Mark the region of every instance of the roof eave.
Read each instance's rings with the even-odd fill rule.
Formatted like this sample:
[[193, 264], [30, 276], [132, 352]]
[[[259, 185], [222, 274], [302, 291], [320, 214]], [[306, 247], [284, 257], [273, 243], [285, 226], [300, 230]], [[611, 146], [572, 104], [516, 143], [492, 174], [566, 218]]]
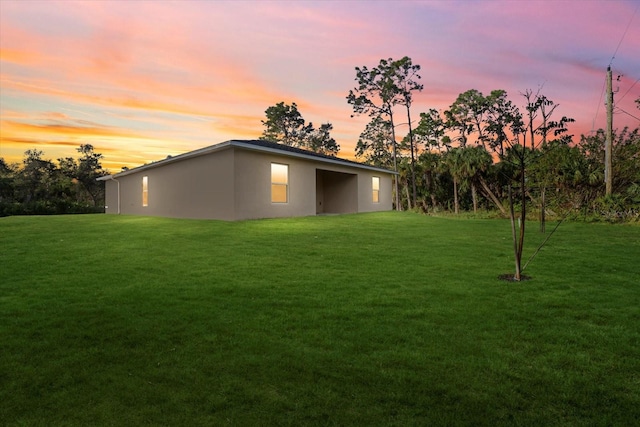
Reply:
[[111, 179], [116, 179], [131, 174], [136, 173], [170, 163], [215, 152], [229, 147], [232, 141], [226, 141], [221, 143], [199, 149], [153, 162], [131, 169], [126, 170], [115, 174], [97, 178], [100, 181], [105, 181]]
[[345, 161], [344, 159], [324, 157], [318, 157], [313, 155], [280, 150], [279, 149], [255, 145], [237, 140], [228, 141], [234, 146], [250, 150], [265, 152], [282, 155], [289, 157], [293, 157], [333, 164], [376, 171], [379, 172], [393, 174], [398, 174], [398, 172], [363, 164]]
[[98, 181], [105, 181], [119, 178], [153, 168], [179, 161], [215, 152], [231, 147], [236, 147], [244, 149], [269, 153], [326, 163], [368, 170], [395, 175], [398, 175], [398, 172], [364, 164], [348, 161], [343, 159], [327, 157], [320, 157], [308, 154], [289, 151], [285, 151], [280, 149], [251, 144], [240, 140], [230, 140], [224, 142], [157, 161], [124, 171], [118, 173], [97, 178]]

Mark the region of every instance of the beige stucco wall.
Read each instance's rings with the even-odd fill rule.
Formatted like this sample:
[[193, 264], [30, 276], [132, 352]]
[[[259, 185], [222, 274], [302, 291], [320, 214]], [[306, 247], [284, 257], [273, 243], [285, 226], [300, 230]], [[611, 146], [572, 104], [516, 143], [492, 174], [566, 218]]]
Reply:
[[[122, 214], [193, 218], [212, 218], [228, 220], [234, 220], [233, 165], [234, 152], [231, 148], [213, 153], [165, 164], [155, 168], [151, 168], [117, 178], [120, 183], [120, 210]], [[109, 187], [107, 187], [109, 204], [108, 213], [117, 213], [117, 202], [112, 204], [113, 197], [108, 189], [117, 190], [111, 181], [107, 181]], [[142, 206], [142, 180], [144, 176], [148, 176], [148, 206]]]
[[[392, 175], [387, 173], [382, 173], [375, 171], [364, 170], [358, 174], [358, 186], [359, 190], [358, 197], [358, 212], [363, 212], [386, 211], [392, 210], [393, 205], [392, 198]], [[379, 203], [373, 203], [372, 177], [380, 177]]]
[[[232, 147], [210, 153], [167, 163], [116, 178], [120, 184], [120, 213], [125, 214], [193, 218], [236, 220], [261, 218], [307, 216], [319, 213], [348, 213], [392, 210], [391, 183], [391, 174], [273, 153]], [[288, 203], [271, 203], [271, 166], [272, 162], [289, 165]], [[107, 213], [118, 213], [117, 182], [106, 180], [106, 194]], [[372, 176], [380, 177], [380, 203], [372, 203]], [[144, 176], [148, 176], [148, 207], [142, 207], [142, 180]]]
[[[392, 210], [392, 185], [391, 174], [318, 161], [250, 150], [236, 149], [234, 161], [235, 169], [235, 205], [236, 219], [306, 216], [318, 213], [348, 213]], [[271, 203], [271, 185], [270, 174], [271, 162], [289, 165], [289, 198], [287, 204]], [[373, 203], [372, 192], [372, 179], [375, 175], [380, 178], [380, 203]]]
[[[236, 149], [234, 162], [235, 168], [234, 176], [236, 200], [235, 205], [236, 219], [307, 216], [315, 214], [315, 168], [312, 162], [285, 156], [249, 150]], [[289, 166], [289, 190], [287, 203], [271, 203], [271, 163], [285, 164]]]
[[118, 182], [111, 180], [107, 180], [105, 183], [105, 213], [111, 214], [115, 214], [119, 213], [118, 208], [119, 201], [118, 200]]

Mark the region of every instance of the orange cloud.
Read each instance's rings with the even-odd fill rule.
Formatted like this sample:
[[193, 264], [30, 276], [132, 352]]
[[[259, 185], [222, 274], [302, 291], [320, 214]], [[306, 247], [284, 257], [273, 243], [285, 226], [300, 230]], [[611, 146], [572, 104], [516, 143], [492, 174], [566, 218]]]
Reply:
[[[36, 124], [12, 120], [0, 120], [0, 148], [0, 156], [10, 163], [20, 162], [24, 151], [36, 147], [44, 151], [46, 156], [51, 156], [55, 158], [77, 155], [71, 148], [77, 148], [82, 144], [89, 143], [93, 145], [98, 152], [122, 153], [123, 147], [132, 141], [139, 143], [150, 139], [144, 136], [125, 129], [110, 128], [85, 122], [81, 125], [76, 125], [69, 123], [58, 123]], [[117, 149], [109, 149], [117, 145], [121, 146]]]
[[29, 64], [33, 64], [37, 62], [38, 57], [39, 56], [33, 53], [21, 50], [15, 49], [0, 48], [0, 61], [8, 62], [25, 65]]
[[104, 127], [76, 126], [64, 124], [47, 124], [41, 125], [5, 120], [1, 120], [0, 125], [3, 129], [3, 133], [0, 136], [0, 140], [7, 138], [7, 134], [11, 135], [13, 133], [24, 134], [47, 135], [45, 136], [56, 135], [91, 136], [136, 136], [129, 131], [108, 128]]

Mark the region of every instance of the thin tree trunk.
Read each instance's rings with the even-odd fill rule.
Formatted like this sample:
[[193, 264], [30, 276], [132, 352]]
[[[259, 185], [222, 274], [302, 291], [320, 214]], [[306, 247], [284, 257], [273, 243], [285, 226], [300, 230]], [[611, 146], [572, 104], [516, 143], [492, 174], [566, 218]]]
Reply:
[[477, 191], [475, 183], [472, 180], [471, 185], [471, 189], [473, 204], [474, 214], [477, 214]]
[[405, 186], [405, 192], [407, 199], [408, 206], [408, 210], [411, 210], [412, 208], [412, 204], [409, 189], [409, 185], [407, 181]]
[[[534, 120], [533, 116], [533, 112], [530, 111], [529, 114], [529, 127], [531, 142], [531, 149], [533, 150], [535, 149], [534, 140], [534, 135], [533, 120]], [[526, 148], [526, 142], [524, 146], [523, 144], [523, 149]]]
[[521, 279], [520, 272], [521, 274], [521, 265], [522, 255], [524, 243], [525, 234], [526, 214], [526, 196], [525, 192], [526, 188], [525, 171], [524, 157], [525, 153], [523, 148], [523, 152], [521, 160], [520, 182], [521, 196], [521, 220], [519, 224], [519, 236], [518, 247], [517, 260], [519, 269], [518, 274], [517, 280], [520, 281]]
[[411, 170], [412, 190], [413, 204], [415, 205], [417, 202], [416, 177], [415, 179], [415, 160], [413, 135], [411, 123], [410, 112], [410, 105], [411, 104], [407, 103], [407, 112], [409, 131], [410, 142], [411, 156]]
[[[393, 163], [394, 171], [397, 172], [397, 150], [396, 143], [395, 130], [393, 120], [393, 114], [390, 110], [389, 114], [392, 137], [392, 147]], [[402, 210], [400, 203], [400, 195], [399, 191], [397, 175], [394, 179], [395, 200], [397, 212]]]
[[534, 205], [538, 205], [540, 204], [540, 200], [535, 198], [528, 189], [526, 192], [526, 194], [530, 200], [533, 206]]
[[[433, 180], [430, 173], [425, 172], [423, 176], [424, 178], [426, 190], [428, 191], [431, 201], [433, 207], [435, 210], [436, 204], [436, 199], [435, 195], [433, 191]], [[423, 203], [426, 207], [426, 198], [423, 202]]]
[[484, 179], [484, 178], [480, 177], [480, 183], [484, 191], [486, 196], [490, 198], [491, 200], [501, 212], [504, 216], [508, 215], [506, 210], [500, 201], [494, 193], [493, 193]]
[[455, 214], [459, 214], [459, 203], [458, 199], [457, 180], [455, 176], [454, 177], [453, 181], [454, 185], [454, 210]]
[[515, 218], [514, 205], [511, 185], [509, 185], [508, 190], [509, 208], [512, 236], [514, 251], [515, 268], [515, 272], [514, 279], [520, 282], [521, 276], [521, 260], [518, 256], [519, 251], [518, 248], [518, 238], [516, 230], [516, 222]]
[[520, 182], [521, 192], [521, 214], [522, 222], [520, 236], [520, 256], [521, 258], [524, 242], [524, 235], [526, 216], [526, 196], [525, 192], [526, 186], [525, 173], [525, 169], [524, 160], [522, 160], [521, 171], [521, 178]]
[[541, 187], [541, 201], [540, 206], [541, 204], [540, 215], [540, 233], [544, 233], [546, 229], [546, 208], [545, 191], [545, 187]]

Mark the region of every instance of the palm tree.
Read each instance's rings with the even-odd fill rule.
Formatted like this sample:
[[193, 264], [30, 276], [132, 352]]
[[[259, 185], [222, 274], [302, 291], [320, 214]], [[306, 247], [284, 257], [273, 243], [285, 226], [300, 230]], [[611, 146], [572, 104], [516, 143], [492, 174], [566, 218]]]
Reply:
[[470, 146], [460, 149], [460, 169], [461, 175], [469, 184], [471, 188], [473, 204], [474, 214], [477, 214], [477, 185], [481, 178], [482, 174], [486, 172], [493, 162], [491, 156], [483, 146]]
[[[423, 170], [424, 186], [427, 193], [431, 201], [432, 208], [435, 209], [437, 205], [436, 190], [436, 179], [438, 170], [441, 168], [442, 159], [443, 155], [437, 152], [424, 151], [419, 158], [419, 164]], [[423, 200], [425, 212], [427, 209], [426, 200]]]
[[443, 155], [443, 165], [453, 178], [454, 188], [454, 210], [455, 214], [459, 214], [458, 186], [459, 183], [464, 176], [463, 169], [463, 161], [462, 148], [454, 148]]

